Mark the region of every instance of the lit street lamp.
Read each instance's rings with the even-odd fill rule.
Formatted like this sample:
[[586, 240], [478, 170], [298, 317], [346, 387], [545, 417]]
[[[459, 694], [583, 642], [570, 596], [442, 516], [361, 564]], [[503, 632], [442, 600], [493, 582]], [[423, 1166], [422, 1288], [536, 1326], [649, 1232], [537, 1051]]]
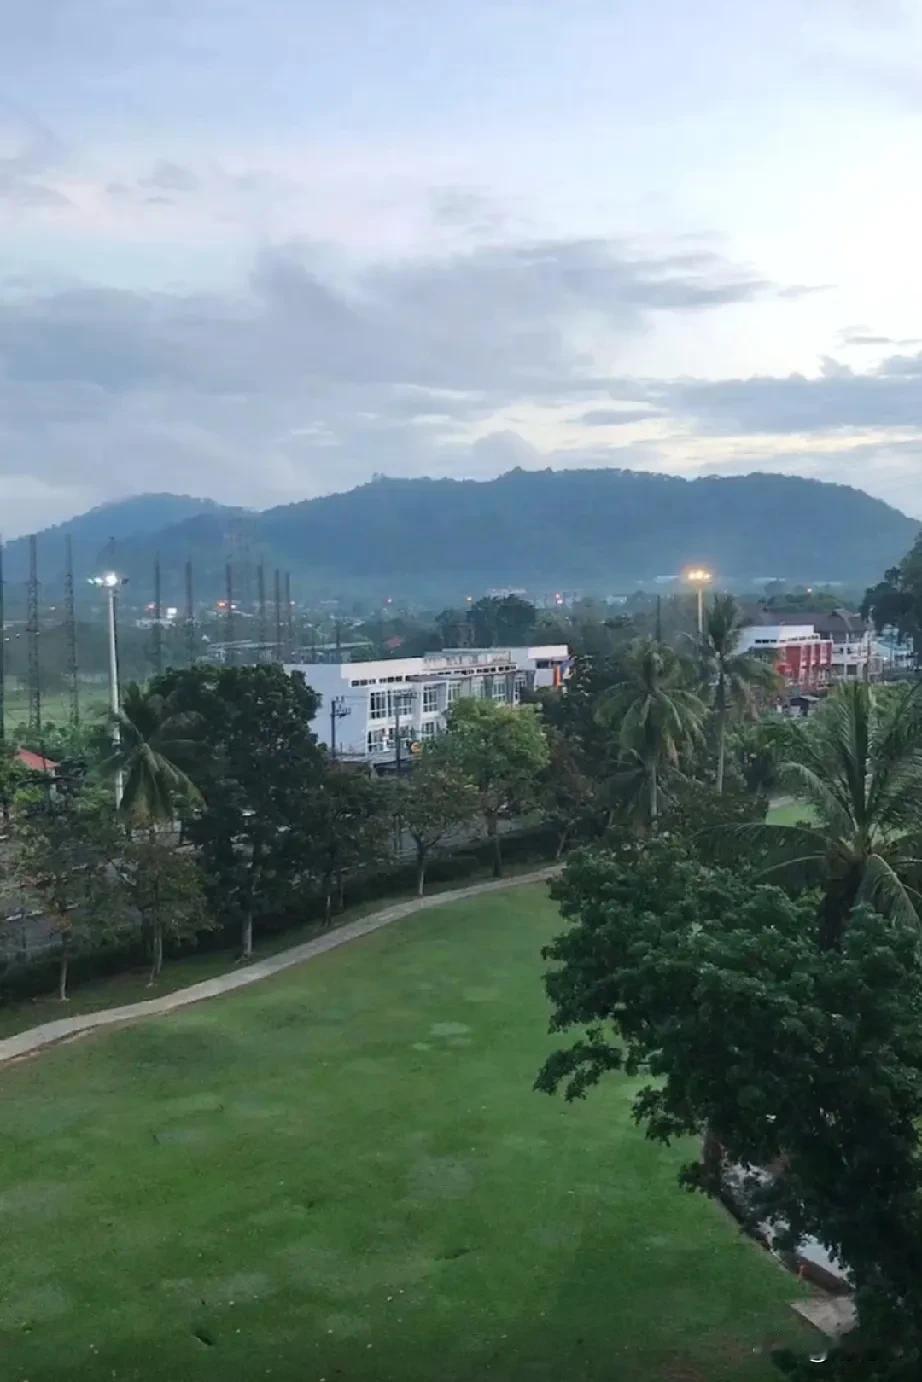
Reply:
[[[112, 738], [114, 747], [117, 753], [121, 741], [118, 717], [120, 709], [120, 699], [118, 673], [116, 620], [116, 600], [118, 588], [124, 583], [123, 579], [114, 572], [110, 571], [98, 576], [89, 578], [91, 584], [105, 591], [107, 600], [110, 708], [113, 717], [112, 726]], [[115, 801], [116, 809], [120, 808], [124, 787], [123, 771], [118, 768], [115, 775]]]
[[701, 567], [689, 569], [686, 573], [686, 579], [696, 588], [697, 596], [697, 626], [699, 639], [703, 637], [704, 619], [704, 609], [703, 600], [705, 587], [713, 580], [711, 571]]

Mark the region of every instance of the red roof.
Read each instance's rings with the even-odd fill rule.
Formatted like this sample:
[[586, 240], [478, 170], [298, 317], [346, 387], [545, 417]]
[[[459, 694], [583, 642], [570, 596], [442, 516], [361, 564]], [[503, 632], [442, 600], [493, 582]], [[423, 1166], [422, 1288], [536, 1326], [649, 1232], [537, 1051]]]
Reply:
[[16, 757], [31, 771], [51, 775], [56, 773], [60, 766], [57, 762], [24, 748], [17, 749]]

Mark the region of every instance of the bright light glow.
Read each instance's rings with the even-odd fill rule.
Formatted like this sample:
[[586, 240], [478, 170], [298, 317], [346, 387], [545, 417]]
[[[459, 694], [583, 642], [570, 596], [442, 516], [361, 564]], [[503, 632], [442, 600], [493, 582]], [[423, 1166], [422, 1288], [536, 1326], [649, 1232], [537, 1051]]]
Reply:
[[705, 585], [713, 579], [712, 573], [707, 569], [698, 567], [690, 569], [686, 573], [686, 579], [691, 583]]
[[100, 575], [89, 578], [89, 583], [108, 589], [113, 589], [121, 583], [120, 578], [115, 572], [110, 571]]

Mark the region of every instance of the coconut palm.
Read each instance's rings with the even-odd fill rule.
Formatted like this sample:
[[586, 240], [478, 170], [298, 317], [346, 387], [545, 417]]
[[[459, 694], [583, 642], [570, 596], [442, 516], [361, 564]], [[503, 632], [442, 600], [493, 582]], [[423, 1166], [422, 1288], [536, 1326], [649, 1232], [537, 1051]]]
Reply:
[[759, 691], [769, 691], [777, 685], [778, 678], [773, 668], [757, 656], [739, 651], [739, 645], [744, 624], [738, 604], [731, 594], [716, 596], [707, 612], [702, 639], [702, 658], [707, 682], [712, 694], [717, 727], [718, 751], [716, 786], [718, 793], [722, 793], [725, 773], [727, 722], [732, 711], [750, 712]]
[[625, 659], [623, 677], [602, 696], [598, 714], [605, 723], [617, 725], [622, 784], [628, 788], [649, 827], [655, 829], [658, 817], [661, 777], [665, 767], [677, 764], [682, 750], [699, 741], [706, 708], [700, 697], [689, 687], [689, 667], [671, 649], [651, 639], [643, 639], [633, 644]]
[[823, 890], [820, 923], [820, 942], [831, 949], [840, 943], [854, 906], [866, 902], [882, 913], [917, 920], [922, 896], [922, 715], [921, 687], [879, 688], [856, 682], [836, 689], [798, 737], [793, 755], [779, 769], [780, 780], [812, 809], [813, 821], [790, 826], [768, 825], [754, 827], [760, 845], [769, 851], [769, 871], [798, 884], [819, 884]]
[[133, 682], [126, 688], [121, 709], [115, 719], [121, 740], [109, 762], [110, 769], [123, 773], [124, 782], [120, 812], [129, 823], [151, 829], [174, 820], [178, 802], [198, 800], [198, 788], [179, 764], [191, 761], [195, 747], [196, 718], [176, 711], [169, 698], [157, 693], [145, 693]]

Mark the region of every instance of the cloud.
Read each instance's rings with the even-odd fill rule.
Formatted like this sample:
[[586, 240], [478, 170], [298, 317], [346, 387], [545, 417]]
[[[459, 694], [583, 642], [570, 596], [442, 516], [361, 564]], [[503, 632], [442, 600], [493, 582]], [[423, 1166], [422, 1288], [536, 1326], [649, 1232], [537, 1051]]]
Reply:
[[594, 427], [603, 426], [616, 426], [660, 419], [663, 415], [655, 408], [642, 408], [608, 409], [591, 409], [580, 416], [579, 421], [582, 425]]

